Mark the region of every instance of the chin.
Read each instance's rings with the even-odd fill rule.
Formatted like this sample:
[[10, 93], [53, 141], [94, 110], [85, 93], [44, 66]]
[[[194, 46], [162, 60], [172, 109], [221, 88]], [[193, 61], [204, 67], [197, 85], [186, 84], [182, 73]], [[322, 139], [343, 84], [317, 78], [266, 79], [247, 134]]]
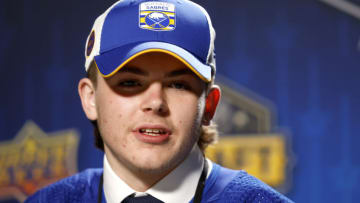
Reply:
[[159, 158], [158, 156], [153, 156], [151, 157], [142, 157], [146, 159], [143, 159], [134, 166], [139, 170], [139, 172], [151, 174], [161, 174], [168, 173], [178, 166], [181, 162], [184, 159], [178, 156], [172, 157], [163, 157]]

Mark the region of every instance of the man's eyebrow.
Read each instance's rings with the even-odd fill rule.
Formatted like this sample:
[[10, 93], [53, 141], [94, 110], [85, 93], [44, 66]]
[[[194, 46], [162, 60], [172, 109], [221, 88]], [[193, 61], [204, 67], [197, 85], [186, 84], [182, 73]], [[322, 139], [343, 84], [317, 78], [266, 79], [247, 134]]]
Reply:
[[182, 69], [171, 71], [171, 72], [166, 74], [166, 77], [174, 77], [184, 75], [189, 75], [187, 74], [194, 75], [194, 72], [192, 71], [188, 68], [184, 68]]
[[128, 67], [125, 67], [119, 70], [119, 72], [124, 73], [130, 73], [144, 76], [148, 76], [150, 74], [136, 67], [126, 66]]

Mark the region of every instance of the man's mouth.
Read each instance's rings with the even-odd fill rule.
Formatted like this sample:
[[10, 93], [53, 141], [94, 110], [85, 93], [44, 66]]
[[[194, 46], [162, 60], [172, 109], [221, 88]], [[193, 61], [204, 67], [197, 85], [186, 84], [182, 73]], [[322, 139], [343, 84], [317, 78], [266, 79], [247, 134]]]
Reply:
[[141, 128], [143, 129], [139, 129], [139, 132], [146, 135], [153, 136], [160, 136], [168, 133], [167, 132], [167, 131], [163, 129], [155, 129]]
[[152, 144], [162, 144], [167, 142], [172, 134], [172, 132], [171, 128], [167, 128], [165, 125], [157, 124], [143, 124], [134, 129], [134, 134], [137, 139], [142, 142]]

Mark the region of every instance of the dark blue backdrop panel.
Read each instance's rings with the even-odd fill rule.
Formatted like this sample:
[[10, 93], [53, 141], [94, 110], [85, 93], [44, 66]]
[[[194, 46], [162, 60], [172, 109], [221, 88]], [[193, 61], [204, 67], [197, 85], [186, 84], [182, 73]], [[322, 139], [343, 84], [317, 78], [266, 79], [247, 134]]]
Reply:
[[[360, 130], [360, 94], [359, 88], [360, 60], [359, 44], [360, 32], [360, 20], [319, 1], [282, 0], [266, 1], [214, 1], [199, 0], [198, 2], [206, 8], [212, 17], [217, 32], [216, 47], [218, 73], [251, 90], [273, 102], [277, 111], [278, 125], [290, 129], [292, 136], [292, 149], [296, 158], [292, 186], [287, 195], [297, 202], [356, 202], [360, 197], [358, 190], [360, 186], [360, 137], [356, 136]], [[84, 76], [84, 45], [93, 22], [98, 15], [115, 1], [49, 1], [45, 0], [31, 1], [21, 1], [3, 0], [0, 4], [0, 69], [2, 92], [0, 114], [1, 141], [11, 140], [21, 128], [27, 120], [32, 120], [46, 132], [52, 132], [67, 129], [77, 129], [80, 135], [80, 142], [78, 156], [78, 169], [83, 170], [89, 167], [101, 167], [103, 154], [93, 147], [92, 128], [82, 111], [77, 91], [77, 81]]]

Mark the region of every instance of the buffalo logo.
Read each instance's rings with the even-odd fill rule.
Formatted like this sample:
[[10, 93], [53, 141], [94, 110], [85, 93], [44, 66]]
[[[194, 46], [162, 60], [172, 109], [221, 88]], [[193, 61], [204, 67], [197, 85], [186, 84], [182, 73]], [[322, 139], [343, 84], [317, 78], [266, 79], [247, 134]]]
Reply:
[[86, 55], [87, 57], [90, 56], [91, 53], [93, 49], [95, 41], [95, 33], [96, 32], [92, 31], [89, 37], [86, 50]]
[[170, 31], [175, 29], [175, 7], [173, 4], [162, 2], [146, 2], [141, 4], [140, 3], [139, 24], [140, 28], [145, 29], [157, 31]]
[[168, 27], [170, 20], [168, 16], [166, 14], [158, 12], [155, 12], [148, 14], [145, 19], [145, 24], [155, 29], [160, 29]]

